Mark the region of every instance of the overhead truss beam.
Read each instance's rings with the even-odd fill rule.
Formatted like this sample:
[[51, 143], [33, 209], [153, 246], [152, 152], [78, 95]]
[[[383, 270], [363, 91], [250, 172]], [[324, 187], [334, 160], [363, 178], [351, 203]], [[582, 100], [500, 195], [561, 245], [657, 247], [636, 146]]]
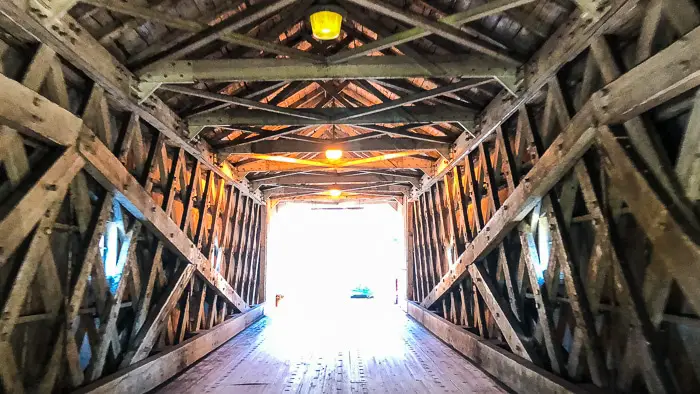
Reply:
[[413, 157], [406, 157], [349, 165], [344, 161], [340, 161], [336, 163], [316, 161], [298, 160], [281, 156], [282, 159], [289, 159], [289, 162], [284, 162], [268, 160], [258, 160], [240, 165], [234, 167], [234, 171], [240, 175], [244, 175], [251, 172], [280, 172], [284, 171], [289, 172], [312, 171], [336, 171], [340, 169], [346, 169], [349, 171], [358, 171], [382, 169], [419, 169], [429, 174], [434, 171], [434, 163], [430, 160]]
[[449, 146], [441, 143], [420, 141], [402, 138], [381, 137], [364, 140], [338, 143], [330, 140], [324, 143], [306, 142], [302, 141], [288, 140], [263, 141], [251, 144], [221, 148], [218, 152], [227, 154], [246, 155], [255, 153], [260, 154], [314, 153], [320, 153], [330, 149], [339, 149], [346, 152], [360, 152], [381, 151], [385, 152], [411, 150], [414, 151], [437, 151], [445, 156], [449, 155]]
[[407, 124], [425, 124], [458, 122], [468, 128], [473, 127], [474, 123], [474, 114], [470, 111], [455, 111], [451, 108], [422, 106], [403, 109], [388, 110], [379, 113], [366, 115], [362, 114], [363, 109], [327, 108], [312, 111], [324, 119], [311, 119], [260, 111], [232, 109], [219, 110], [195, 116], [188, 118], [190, 127], [209, 127], [239, 125], [244, 126], [268, 126], [275, 125], [298, 126], [323, 125], [332, 124], [343, 125]]
[[420, 179], [417, 177], [409, 178], [390, 175], [370, 174], [344, 175], [343, 173], [338, 173], [334, 174], [325, 174], [321, 175], [305, 174], [294, 175], [266, 180], [252, 181], [250, 186], [256, 190], [263, 185], [298, 185], [302, 184], [307, 185], [331, 185], [335, 184], [342, 185], [362, 184], [369, 183], [389, 182], [394, 183], [408, 182], [415, 186], [418, 185]]
[[343, 64], [313, 64], [293, 59], [234, 59], [212, 60], [189, 60], [158, 63], [139, 72], [140, 81], [147, 84], [160, 83], [186, 84], [198, 81], [220, 82], [243, 81], [318, 80], [388, 79], [425, 77], [436, 78], [495, 78], [514, 90], [516, 79], [516, 67], [510, 64], [477, 55], [470, 56], [426, 57], [434, 66], [429, 69], [405, 56], [380, 56], [359, 58]]

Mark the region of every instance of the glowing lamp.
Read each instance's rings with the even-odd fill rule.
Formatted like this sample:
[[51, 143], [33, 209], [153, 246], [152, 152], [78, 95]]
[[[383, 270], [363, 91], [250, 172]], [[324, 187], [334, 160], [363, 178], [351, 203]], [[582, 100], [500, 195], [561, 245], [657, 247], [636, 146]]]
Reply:
[[341, 158], [343, 153], [343, 151], [339, 149], [329, 149], [325, 151], [325, 155], [328, 160], [337, 160]]
[[342, 191], [338, 189], [330, 189], [328, 192], [331, 197], [336, 198], [340, 197], [342, 193]]
[[340, 34], [343, 17], [342, 9], [332, 6], [321, 6], [313, 9], [309, 17], [313, 35], [317, 40], [332, 40], [338, 38]]

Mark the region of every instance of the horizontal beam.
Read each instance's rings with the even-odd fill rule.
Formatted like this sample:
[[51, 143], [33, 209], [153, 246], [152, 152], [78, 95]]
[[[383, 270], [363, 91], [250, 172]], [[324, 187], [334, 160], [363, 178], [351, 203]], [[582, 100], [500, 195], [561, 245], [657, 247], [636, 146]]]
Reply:
[[[242, 175], [252, 172], [303, 171], [335, 171], [341, 168], [328, 162], [328, 167], [322, 167], [309, 165], [301, 163], [292, 163], [262, 160], [258, 160], [233, 167], [235, 173]], [[355, 166], [341, 167], [344, 169], [356, 171], [380, 169], [420, 169], [427, 173], [432, 173], [435, 165], [431, 160], [409, 157], [400, 158], [360, 164]]]
[[330, 187], [313, 186], [301, 187], [282, 186], [281, 187], [263, 191], [263, 199], [273, 198], [294, 197], [317, 195], [330, 197], [328, 193], [329, 188], [335, 189], [343, 191], [343, 195], [349, 196], [353, 195], [374, 196], [400, 196], [407, 195], [411, 188], [407, 186], [383, 185], [368, 186], [348, 185], [337, 185]]
[[180, 344], [137, 363], [133, 366], [119, 371], [94, 382], [76, 391], [76, 394], [97, 393], [142, 393], [151, 391], [222, 345], [264, 316], [264, 305], [259, 305], [242, 314], [236, 315], [211, 329], [206, 331], [201, 331], [193, 337]]
[[515, 355], [476, 335], [440, 317], [428, 310], [413, 302], [408, 301], [408, 314], [432, 333], [464, 356], [473, 361], [482, 369], [500, 381], [514, 392], [551, 393], [587, 393], [584, 389], [538, 366], [533, 363]]
[[257, 190], [261, 185], [298, 185], [302, 184], [309, 185], [331, 185], [335, 184], [344, 185], [363, 184], [367, 183], [388, 182], [396, 183], [401, 182], [408, 182], [417, 187], [420, 177], [409, 178], [402, 176], [401, 177], [389, 175], [370, 174], [354, 175], [346, 175], [340, 174], [332, 174], [316, 175], [306, 174], [294, 175], [266, 180], [251, 181], [251, 187]]
[[270, 201], [277, 202], [288, 201], [292, 201], [296, 202], [301, 201], [325, 204], [332, 206], [347, 202], [352, 202], [359, 205], [398, 202], [402, 200], [403, 196], [385, 196], [377, 195], [355, 194], [345, 194], [338, 197], [333, 197], [321, 195], [305, 195], [301, 196], [271, 197]]
[[[326, 120], [305, 119], [291, 116], [250, 110], [230, 109], [218, 110], [188, 118], [190, 127], [210, 127], [239, 125], [244, 126], [262, 126], [275, 125], [298, 126], [333, 124], [342, 125], [406, 124], [426, 124], [448, 122], [460, 122], [468, 129], [474, 125], [474, 114], [470, 111], [458, 111], [440, 106], [416, 106], [356, 117], [352, 116], [360, 111], [359, 109], [327, 108], [320, 110], [309, 111], [323, 116]], [[344, 120], [335, 120], [335, 119], [351, 117]]]
[[516, 80], [516, 68], [499, 61], [476, 55], [465, 57], [456, 56], [446, 57], [426, 57], [434, 66], [429, 70], [405, 56], [382, 56], [358, 58], [347, 63], [330, 65], [322, 64], [313, 64], [293, 59], [237, 59], [176, 61], [156, 64], [139, 72], [140, 82], [149, 84], [156, 83], [191, 84], [197, 81], [222, 82], [243, 81], [318, 80], [388, 79], [424, 77], [437, 78], [495, 78], [507, 86], [514, 87]]
[[324, 143], [320, 143], [289, 140], [285, 140], [263, 141], [251, 144], [227, 147], [219, 149], [218, 153], [241, 155], [252, 154], [252, 153], [261, 154], [306, 153], [320, 153], [324, 152], [328, 149], [338, 149], [348, 152], [357, 152], [380, 151], [384, 152], [410, 150], [423, 151], [437, 151], [445, 156], [449, 155], [449, 146], [441, 143], [420, 141], [402, 138], [380, 137], [365, 140], [346, 142], [335, 142], [328, 140]]

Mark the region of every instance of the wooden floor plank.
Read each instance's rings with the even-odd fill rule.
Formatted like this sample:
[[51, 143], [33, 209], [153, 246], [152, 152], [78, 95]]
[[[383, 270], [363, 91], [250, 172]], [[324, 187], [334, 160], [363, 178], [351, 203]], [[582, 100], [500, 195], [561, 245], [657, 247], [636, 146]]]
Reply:
[[185, 393], [195, 389], [209, 393], [424, 393], [501, 393], [506, 392], [497, 382], [393, 306], [383, 304], [377, 300], [350, 300], [332, 312], [321, 314], [288, 305], [273, 316], [262, 319], [194, 366], [160, 388], [157, 392], [170, 394]]

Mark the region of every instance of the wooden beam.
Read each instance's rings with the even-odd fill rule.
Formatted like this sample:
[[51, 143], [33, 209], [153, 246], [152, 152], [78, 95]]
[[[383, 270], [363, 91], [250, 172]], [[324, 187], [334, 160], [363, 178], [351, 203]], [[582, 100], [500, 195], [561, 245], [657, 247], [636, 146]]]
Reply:
[[378, 133], [408, 138], [421, 141], [434, 142], [444, 144], [448, 144], [452, 139], [448, 137], [435, 136], [430, 134], [425, 134], [412, 131], [409, 127], [404, 126], [392, 127], [387, 127], [375, 124], [364, 124], [362, 125], [352, 125], [352, 128], [357, 129], [361, 129], [366, 131], [370, 131], [370, 133]]
[[[128, 15], [140, 19], [163, 25], [172, 28], [195, 33], [200, 33], [210, 28], [209, 24], [191, 20], [176, 17], [160, 11], [145, 7], [133, 5], [127, 2], [115, 0], [79, 0], [83, 3], [102, 8], [121, 14]], [[230, 30], [228, 33], [220, 34], [219, 40], [233, 44], [247, 47], [275, 54], [284, 55], [294, 58], [304, 59], [312, 61], [320, 61], [321, 57], [295, 48], [289, 47], [283, 45], [265, 41], [239, 33]]]
[[693, 100], [693, 105], [684, 136], [681, 144], [676, 167], [676, 172], [689, 200], [697, 206], [700, 199], [700, 92], [696, 92], [695, 96]]
[[[700, 27], [687, 34], [693, 39], [681, 39], [595, 93], [584, 107], [574, 116], [569, 124], [514, 191], [492, 218], [487, 226], [491, 231], [481, 231], [471, 244], [453, 271], [448, 273], [421, 304], [428, 308], [449, 290], [454, 283], [464, 277], [468, 265], [482, 258], [505, 236], [506, 232], [512, 229], [563, 175], [585, 151], [590, 144], [594, 135], [591, 125], [596, 123], [623, 122], [639, 114], [639, 106], [646, 106], [651, 101], [659, 104], [700, 84], [700, 72], [688, 74], [688, 70], [700, 70], [700, 44], [697, 37], [700, 33]], [[613, 112], [608, 105], [610, 97], [618, 97], [622, 103], [615, 102]], [[641, 89], [638, 81], [650, 81], [644, 84], [649, 89]], [[665, 71], [662, 75], [652, 78], [657, 75], [660, 69]]]
[[[236, 14], [225, 20], [219, 23], [202, 30], [191, 39], [184, 42], [148, 60], [146, 67], [158, 63], [176, 60], [182, 58], [195, 51], [217, 40], [221, 40], [234, 31], [242, 28], [274, 14], [280, 11], [284, 8], [296, 2], [298, 0], [277, 0], [257, 4], [248, 8], [243, 12]], [[239, 38], [243, 40], [249, 39], [242, 34]]]
[[586, 393], [586, 390], [551, 373], [522, 358], [517, 356], [470, 332], [459, 326], [455, 325], [413, 302], [408, 302], [408, 314], [439, 338], [460, 353], [477, 364], [484, 370], [515, 392], [560, 393]]
[[[338, 53], [328, 57], [327, 61], [331, 64], [340, 63], [378, 51], [390, 48], [415, 40], [428, 36], [433, 33], [420, 27], [415, 27], [377, 40], [349, 50]], [[535, 0], [495, 0], [443, 18], [439, 19], [438, 22], [450, 25], [456, 27], [517, 7], [530, 3]]]
[[342, 117], [336, 120], [345, 120], [378, 113], [403, 106], [413, 104], [421, 101], [475, 87], [490, 82], [490, 79], [469, 79], [466, 80], [436, 88], [405, 96], [398, 99], [389, 101], [356, 111], [356, 113]]
[[244, 155], [253, 153], [262, 154], [303, 153], [320, 153], [324, 152], [328, 149], [339, 149], [345, 152], [362, 152], [381, 151], [385, 152], [410, 150], [421, 151], [438, 151], [445, 156], [449, 155], [448, 147], [444, 144], [433, 142], [428, 142], [402, 138], [379, 137], [370, 139], [350, 142], [336, 142], [329, 140], [324, 143], [282, 140], [268, 141], [264, 141], [246, 145], [221, 148], [218, 152], [228, 154]]
[[[174, 144], [182, 147], [206, 166], [260, 203], [259, 197], [249, 191], [246, 182], [230, 177], [216, 163], [207, 143], [190, 143], [184, 124], [178, 116], [156, 97], [150, 97], [142, 106], [133, 94], [132, 87], [136, 77], [121, 64], [96, 40], [85, 29], [77, 28], [81, 25], [67, 13], [49, 24], [42, 16], [41, 10], [28, 7], [26, 1], [18, 0], [0, 2], [0, 12], [44, 44], [50, 47], [62, 58], [81, 70], [107, 92], [114, 101], [138, 115], [143, 120], [155, 128]], [[53, 123], [54, 119], [47, 118], [47, 114], [58, 114], [53, 111], [42, 114], [38, 112], [35, 123], [50, 125], [56, 130], [64, 130]], [[13, 89], [0, 89], [1, 95], [8, 97], [13, 93]], [[0, 105], [0, 109], [11, 108]], [[66, 111], [62, 116], [70, 115]], [[0, 80], [7, 78], [0, 75]]]
[[[600, 91], [600, 99], [596, 106], [598, 116], [602, 124], [620, 124], [635, 117], [700, 84], [700, 28], [696, 28], [660, 52], [608, 84], [605, 89]], [[639, 83], [641, 76], [654, 77], [645, 79], [645, 83]]]
[[608, 128], [604, 128], [598, 135], [598, 144], [603, 153], [602, 161], [613, 182], [611, 185], [628, 205], [636, 220], [644, 231], [656, 250], [663, 251], [657, 254], [673, 277], [689, 303], [695, 311], [700, 311], [700, 272], [696, 267], [688, 268], [687, 263], [700, 261], [700, 246], [693, 240], [697, 235], [697, 231], [688, 231], [688, 225], [687, 220], [679, 221], [676, 214], [669, 209], [661, 196], [652, 187], [616, 139], [615, 135]]
[[141, 221], [185, 261], [196, 266], [199, 275], [228, 302], [242, 311], [249, 309], [247, 305], [218, 271], [214, 270], [210, 262], [164, 210], [159, 207], [150, 195], [107, 148], [88, 130], [84, 130], [78, 142], [78, 150], [86, 162], [86, 169], [105, 188], [115, 193], [115, 198], [135, 217]]
[[26, 192], [9, 213], [0, 220], [0, 262], [0, 266], [4, 265], [14, 252], [42, 218], [44, 214], [52, 205], [56, 201], [63, 198], [73, 178], [83, 167], [85, 162], [74, 147], [70, 147], [58, 157], [43, 175]]
[[460, 135], [453, 145], [455, 156], [421, 187], [420, 192], [424, 192], [437, 181], [443, 178], [446, 173], [463, 161], [464, 157], [479, 146], [486, 139], [504, 122], [508, 119], [523, 105], [535, 97], [559, 70], [568, 62], [589, 47], [591, 40], [627, 19], [638, 4], [637, 0], [614, 0], [606, 13], [592, 23], [590, 19], [580, 17], [581, 13], [577, 11], [573, 12], [568, 21], [562, 24], [529, 61], [522, 66], [524, 79], [515, 98], [508, 91], [504, 90], [493, 99], [479, 117], [479, 122], [474, 129], [467, 125], [467, 130]]
[[408, 12], [385, 2], [381, 2], [372, 0], [345, 0], [413, 26], [419, 27], [439, 36], [494, 59], [497, 59], [512, 65], [519, 65], [521, 62], [502, 50], [491, 45], [484, 43], [477, 42], [458, 28], [450, 24], [440, 22], [429, 19], [420, 15]]
[[126, 351], [122, 359], [121, 366], [126, 367], [145, 359], [150, 354], [158, 336], [162, 331], [163, 325], [170, 315], [174, 307], [179, 301], [184, 290], [192, 277], [196, 267], [192, 265], [187, 265], [182, 267], [172, 276], [168, 285], [164, 290], [160, 300], [152, 308], [149, 312], [148, 317], [138, 331], [134, 335], [130, 348]]
[[[242, 110], [220, 110], [188, 118], [189, 126], [196, 127], [241, 125], [254, 126], [283, 125], [292, 126], [325, 125], [365, 125], [388, 124], [411, 124], [449, 122], [459, 122], [469, 129], [474, 123], [473, 113], [466, 111], [455, 111], [449, 108], [426, 106], [420, 106], [401, 111], [391, 110], [375, 114], [352, 117], [360, 109], [328, 108], [313, 111], [326, 118], [323, 120], [306, 119], [284, 115], [274, 114], [260, 111]], [[338, 118], [352, 116], [346, 120], [335, 120]], [[376, 131], [384, 130], [377, 126]], [[400, 128], [396, 133], [402, 132]]]
[[346, 80], [359, 79], [386, 79], [422, 77], [451, 78], [496, 78], [507, 86], [514, 87], [516, 79], [515, 69], [512, 65], [475, 55], [467, 56], [452, 56], [448, 57], [434, 56], [426, 58], [437, 66], [429, 70], [403, 56], [383, 56], [359, 58], [347, 63], [330, 65], [309, 63], [293, 59], [268, 58], [258, 59], [190, 60], [162, 63], [140, 70], [138, 76], [143, 84], [163, 83], [186, 84], [198, 81], [223, 82], [240, 81], [323, 80], [342, 79]]
[[50, 143], [65, 146], [74, 145], [82, 125], [82, 120], [67, 111], [59, 111], [60, 106], [50, 101], [38, 93], [25, 87], [20, 83], [0, 74], [0, 118], [19, 132]]
[[243, 107], [257, 109], [263, 111], [310, 119], [324, 119], [321, 115], [301, 110], [293, 110], [288, 108], [262, 103], [257, 101], [244, 98], [205, 91], [200, 89], [196, 89], [174, 85], [162, 85], [161, 89], [190, 96], [203, 98], [216, 101], [228, 103]]
[[294, 175], [266, 180], [254, 181], [251, 182], [251, 187], [257, 189], [263, 185], [327, 185], [340, 184], [347, 185], [356, 184], [375, 183], [379, 182], [392, 183], [409, 182], [415, 186], [419, 181], [418, 176], [412, 179], [403, 177], [398, 177], [390, 175], [379, 175], [375, 174], [365, 175], [346, 175], [340, 173], [336, 174], [310, 175], [305, 174], [299, 175]]
[[[349, 185], [345, 184], [334, 184], [332, 188], [348, 193], [353, 194], [380, 195], [392, 195], [407, 194], [410, 189], [410, 186], [379, 184], [374, 184], [370, 185], [366, 184], [361, 185], [353, 184]], [[298, 196], [318, 194], [328, 195], [329, 186], [307, 185], [287, 185], [273, 188], [263, 192], [264, 198], [279, 197], [278, 194], [282, 194], [285, 196]]]
[[429, 307], [444, 295], [457, 283], [467, 276], [468, 266], [482, 259], [501, 242], [508, 232], [514, 228], [567, 172], [591, 145], [596, 131], [591, 125], [590, 107], [580, 111], [566, 130], [556, 139], [552, 145], [555, 149], [549, 149], [533, 167], [521, 183], [508, 198], [468, 246], [466, 252], [461, 256], [459, 261], [430, 292], [421, 304], [425, 307]]
[[178, 345], [157, 354], [131, 367], [121, 370], [116, 373], [94, 382], [76, 391], [76, 394], [128, 392], [132, 393], [147, 392], [154, 389], [225, 343], [264, 316], [264, 305], [259, 305], [246, 312], [235, 316], [207, 331], [201, 331], [195, 336]]
[[[339, 169], [343, 162], [337, 164], [320, 162], [319, 166], [293, 162], [282, 162], [262, 160], [252, 162], [233, 167], [238, 174], [246, 174], [250, 172], [292, 171], [303, 171], [312, 169], [315, 171], [334, 171]], [[343, 167], [342, 168], [350, 170], [396, 169], [421, 169], [427, 173], [431, 173], [434, 165], [432, 161], [418, 158], [408, 157], [403, 157], [395, 159], [379, 161]]]

